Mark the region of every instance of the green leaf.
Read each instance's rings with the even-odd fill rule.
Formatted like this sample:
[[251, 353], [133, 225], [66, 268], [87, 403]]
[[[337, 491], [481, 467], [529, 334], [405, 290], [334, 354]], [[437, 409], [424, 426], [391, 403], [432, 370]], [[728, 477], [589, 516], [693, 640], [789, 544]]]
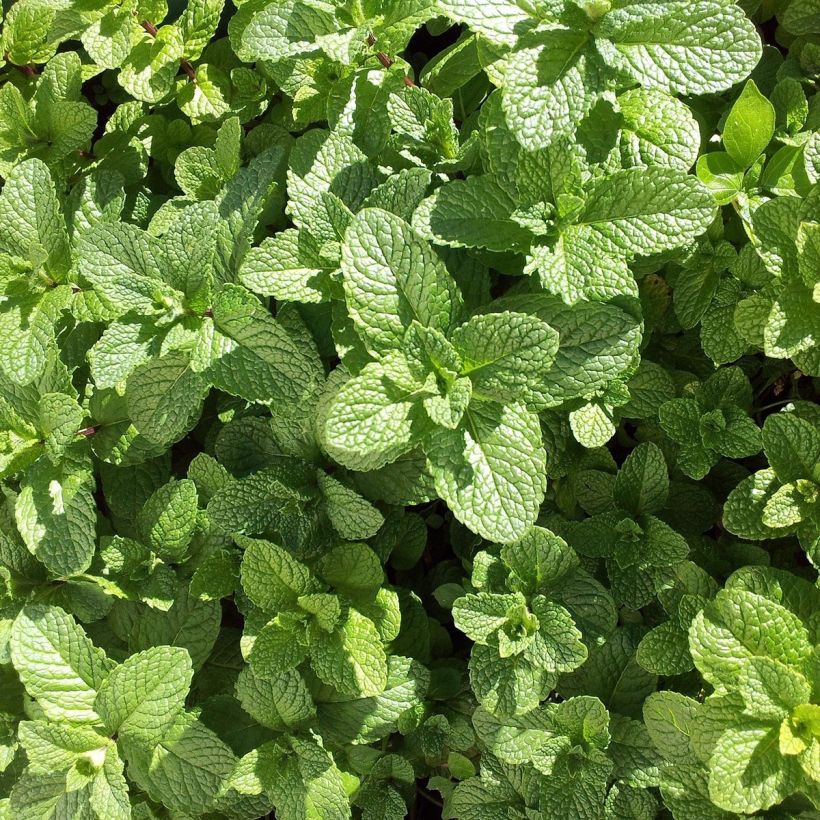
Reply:
[[715, 215], [715, 207], [708, 193], [696, 179], [672, 169], [652, 168], [623, 170], [602, 178], [590, 186], [585, 205], [577, 219], [577, 224], [586, 226], [591, 233], [599, 235], [617, 249], [625, 253], [646, 255], [671, 249], [693, 239], [705, 231]]
[[621, 139], [621, 155], [629, 157], [633, 164], [656, 165], [678, 168], [685, 172], [691, 168], [697, 157], [700, 140], [700, 133], [696, 122], [689, 109], [677, 99], [655, 89], [636, 88], [618, 95], [618, 106], [624, 121]]
[[90, 564], [96, 548], [97, 524], [97, 509], [93, 494], [94, 487], [90, 482], [85, 466], [74, 472], [70, 463], [62, 470], [56, 472], [49, 461], [39, 461], [28, 472], [14, 509], [18, 529], [28, 549], [55, 575], [68, 576], [85, 571]]
[[117, 386], [127, 379], [134, 369], [158, 354], [161, 340], [156, 334], [156, 329], [144, 321], [115, 321], [108, 325], [100, 338], [89, 351], [88, 356], [92, 376], [97, 387], [101, 389]]
[[382, 513], [354, 490], [326, 473], [320, 472], [318, 476], [319, 488], [324, 498], [327, 512], [335, 530], [345, 539], [368, 539], [375, 535], [385, 521]]
[[746, 813], [769, 807], [779, 802], [793, 790], [796, 780], [793, 762], [784, 760], [778, 749], [777, 728], [764, 725], [728, 727], [719, 737], [710, 759], [709, 795], [713, 802], [722, 809], [733, 812]]
[[535, 525], [521, 540], [505, 546], [501, 553], [504, 561], [523, 586], [523, 591], [546, 593], [580, 565], [578, 557], [565, 541], [549, 530]]
[[543, 289], [558, 296], [569, 305], [584, 299], [604, 301], [621, 294], [634, 295], [638, 287], [623, 254], [614, 249], [607, 239], [593, 232], [586, 226], [567, 226], [561, 232], [554, 245], [535, 244], [531, 250], [526, 272], [536, 274]]
[[698, 159], [696, 169], [697, 176], [714, 197], [717, 204], [722, 205], [728, 204], [735, 200], [743, 189], [744, 174], [743, 169], [728, 153], [718, 151], [702, 155]]
[[537, 417], [519, 404], [503, 406], [488, 402], [474, 402], [467, 410], [459, 427], [454, 430], [436, 429], [425, 447], [430, 471], [435, 479], [436, 489], [458, 519], [481, 536], [498, 543], [506, 543], [519, 540], [536, 519], [545, 491], [544, 469], [545, 459]]
[[473, 641], [488, 645], [490, 637], [507, 624], [509, 611], [524, 605], [525, 599], [519, 594], [507, 594], [503, 595], [480, 592], [475, 595], [467, 595], [455, 601], [452, 611], [455, 625]]
[[195, 483], [187, 478], [180, 481], [173, 480], [159, 488], [150, 496], [138, 517], [137, 522], [144, 541], [160, 556], [171, 561], [181, 558], [192, 538], [197, 521], [197, 509], [198, 501]]
[[345, 466], [361, 470], [373, 470], [388, 464], [415, 447], [421, 440], [426, 430], [425, 419], [420, 400], [429, 392], [412, 374], [406, 361], [398, 356], [392, 356], [383, 363], [369, 363], [360, 373], [347, 381], [329, 403], [324, 430], [324, 446], [330, 456]]
[[425, 204], [424, 219], [419, 220], [422, 224], [425, 232], [452, 247], [484, 248], [495, 251], [526, 250], [532, 239], [532, 234], [513, 219], [512, 215], [518, 206], [516, 199], [503, 184], [490, 175], [470, 176], [465, 180], [455, 180], [441, 187]]
[[249, 61], [262, 60], [277, 61], [289, 57], [309, 53], [316, 49], [316, 40], [339, 31], [339, 23], [330, 3], [302, 2], [298, 0], [288, 0], [284, 3], [265, 7], [255, 14], [242, 34], [241, 46], [238, 52], [241, 58]]
[[[54, 772], [38, 774], [24, 772], [15, 785], [10, 798], [11, 809], [17, 817], [33, 820], [37, 818], [76, 814], [90, 811], [100, 816], [110, 817], [114, 820], [126, 820], [131, 816], [128, 789], [123, 770], [122, 762], [117, 754], [115, 746], [111, 745], [107, 750], [101, 748], [92, 751], [92, 756], [99, 752], [104, 755], [99, 768], [90, 774], [79, 774]], [[91, 766], [97, 765], [98, 761], [92, 757]]]
[[171, 353], [160, 358], [147, 361], [134, 370], [127, 383], [126, 391], [129, 413], [136, 429], [150, 441], [160, 444], [170, 444], [176, 441], [192, 428], [200, 414], [203, 400], [208, 391], [208, 385], [199, 374], [193, 371], [187, 358], [182, 353]]
[[236, 541], [245, 551], [243, 557], [240, 574], [244, 591], [256, 605], [267, 611], [274, 612], [281, 608], [294, 604], [299, 596], [316, 591], [316, 585], [308, 568], [289, 554], [286, 550], [272, 542], [237, 536]]
[[601, 79], [603, 68], [591, 44], [591, 38], [587, 32], [556, 27], [538, 35], [538, 44], [512, 52], [505, 60], [503, 107], [510, 128], [525, 149], [532, 151], [546, 147], [556, 138], [568, 135], [592, 108]]
[[129, 763], [129, 776], [154, 800], [178, 812], [206, 813], [213, 804], [220, 789], [233, 770], [236, 759], [229, 747], [222, 742], [218, 736], [189, 713], [181, 713], [163, 738], [149, 746], [126, 740], [124, 744]]
[[240, 281], [252, 291], [284, 301], [296, 301], [309, 303], [326, 301], [330, 293], [329, 276], [331, 269], [321, 257], [315, 242], [307, 231], [288, 229], [266, 239], [257, 247], [251, 248], [244, 261], [240, 274]]
[[715, 684], [731, 685], [739, 671], [745, 667], [747, 660], [757, 657], [767, 657], [789, 665], [801, 665], [811, 652], [808, 634], [802, 622], [786, 608], [756, 594], [739, 590], [721, 590], [711, 604], [695, 618], [689, 631], [690, 650], [697, 666], [706, 680]]
[[451, 341], [463, 360], [462, 374], [469, 377], [477, 395], [505, 403], [520, 401], [527, 402], [542, 383], [547, 381], [558, 347], [558, 333], [543, 321], [533, 316], [508, 312], [475, 316], [452, 333]]
[[38, 774], [62, 773], [83, 760], [92, 763], [100, 752], [104, 756], [111, 741], [96, 728], [80, 724], [74, 725], [43, 721], [21, 721], [19, 727], [19, 735], [21, 743], [30, 761], [28, 769], [31, 773]]
[[47, 166], [41, 160], [31, 159], [18, 165], [8, 174], [0, 196], [0, 246], [7, 252], [33, 259], [43, 253], [43, 263], [47, 272], [58, 281], [67, 271], [70, 265], [68, 238], [51, 174]]
[[327, 583], [343, 595], [354, 597], [358, 595], [374, 594], [384, 582], [384, 572], [379, 558], [371, 548], [362, 543], [346, 543], [334, 548], [323, 556], [317, 565], [317, 572]]
[[478, 7], [469, 0], [440, 0], [440, 8], [450, 19], [465, 23], [491, 41], [503, 45], [514, 45], [518, 37], [534, 20], [523, 5], [512, 0], [493, 0]]
[[65, 453], [72, 441], [76, 439], [78, 432], [81, 428], [84, 415], [83, 411], [74, 398], [61, 393], [48, 393], [40, 399], [40, 429], [46, 437], [45, 441], [46, 451], [53, 462], [58, 463]]
[[471, 686], [476, 696], [483, 706], [495, 714], [502, 716], [522, 715], [534, 709], [554, 685], [555, 678], [548, 674], [521, 654], [505, 658], [499, 657], [497, 648], [475, 644], [472, 648], [469, 665]]
[[299, 728], [314, 717], [315, 709], [311, 696], [300, 674], [294, 670], [280, 670], [270, 677], [263, 678], [256, 675], [251, 667], [246, 667], [241, 670], [236, 683], [236, 695], [243, 709], [252, 717], [262, 725], [276, 731]]
[[790, 4], [784, 11], [780, 19], [784, 27], [793, 34], [798, 35], [815, 33], [817, 29], [817, 9], [815, 4], [810, 0], [806, 0]]
[[256, 675], [266, 679], [275, 679], [283, 672], [297, 667], [307, 656], [307, 648], [299, 639], [297, 634], [289, 628], [282, 626], [274, 620], [263, 627], [255, 637], [248, 659]]
[[443, 264], [426, 242], [398, 217], [385, 211], [369, 208], [359, 212], [349, 226], [342, 249], [342, 271], [348, 311], [363, 341], [374, 354], [380, 355], [400, 348], [406, 330], [413, 320], [446, 333], [454, 324], [459, 312], [460, 296], [457, 287]]
[[730, 110], [723, 128], [723, 143], [728, 154], [743, 168], [748, 168], [767, 147], [775, 131], [775, 110], [771, 103], [762, 95], [753, 81], [749, 79]]
[[763, 447], [770, 464], [780, 481], [787, 482], [813, 477], [820, 461], [820, 430], [809, 422], [790, 413], [781, 412], [767, 417], [763, 429]]
[[308, 352], [300, 348], [282, 324], [269, 315], [256, 300], [239, 286], [227, 286], [216, 297], [213, 308], [213, 319], [216, 332], [209, 341], [209, 367], [204, 371], [215, 387], [249, 401], [284, 406], [302, 401], [313, 389], [317, 375]]
[[318, 738], [295, 738], [290, 738], [277, 748], [269, 768], [264, 768], [262, 778], [276, 807], [276, 815], [284, 820], [345, 820], [351, 816], [349, 803], [341, 772], [336, 766], [330, 753], [324, 749]]
[[81, 35], [83, 45], [94, 63], [103, 68], [118, 69], [126, 59], [130, 51], [132, 38], [135, 32], [134, 21], [129, 9], [124, 6], [115, 6], [89, 25]]
[[606, 408], [596, 403], [589, 403], [571, 412], [569, 418], [573, 434], [578, 442], [587, 448], [594, 448], [603, 446], [614, 436], [616, 431], [611, 412], [607, 412]]
[[175, 78], [179, 71], [179, 64], [184, 55], [184, 42], [180, 29], [173, 25], [161, 26], [155, 37], [143, 32], [132, 48], [122, 66], [118, 79], [123, 88], [135, 98], [150, 103], [158, 103], [170, 93]]
[[698, 702], [677, 692], [667, 690], [650, 694], [645, 701], [643, 708], [643, 717], [648, 732], [656, 748], [668, 762], [685, 764], [691, 761], [693, 752], [690, 743], [691, 734], [697, 730], [697, 715], [699, 707]]
[[315, 495], [307, 489], [307, 478], [310, 474], [305, 465], [298, 462], [260, 470], [243, 479], [226, 482], [209, 501], [208, 512], [212, 520], [219, 522], [220, 527], [230, 533], [259, 534], [276, 524], [282, 525], [305, 501]]
[[[199, 58], [205, 47], [214, 36], [223, 10], [224, 0], [195, 0], [186, 5], [180, 26], [184, 45], [183, 58], [190, 60], [195, 60]], [[197, 81], [201, 77], [197, 71]]]
[[387, 668], [386, 655], [375, 626], [372, 621], [350, 607], [339, 627], [330, 633], [320, 630], [313, 630], [311, 637], [311, 665], [317, 676], [323, 681], [343, 694], [376, 695], [384, 689], [387, 681]]
[[619, 506], [635, 515], [657, 512], [666, 504], [669, 490], [669, 481], [667, 467], [661, 450], [653, 443], [643, 443], [634, 449], [627, 458], [619, 471], [614, 484], [614, 497]]
[[760, 719], [781, 722], [797, 707], [810, 701], [811, 693], [809, 684], [805, 677], [797, 671], [774, 659], [762, 657], [757, 657], [749, 660], [741, 673], [738, 686], [749, 714]]
[[163, 259], [148, 234], [135, 226], [121, 223], [110, 224], [99, 223], [82, 236], [78, 249], [84, 277], [93, 285], [103, 300], [120, 313], [136, 311], [145, 315], [152, 315], [167, 307], [163, 300], [172, 304], [176, 296], [175, 292], [163, 282], [162, 267]]
[[693, 669], [693, 663], [689, 650], [687, 633], [669, 621], [661, 624], [648, 632], [641, 641], [637, 650], [636, 657], [641, 666], [648, 671], [655, 674], [668, 676], [682, 674]]
[[729, 531], [745, 538], [771, 538], [778, 537], [778, 532], [767, 525], [764, 519], [766, 508], [781, 485], [772, 469], [765, 469], [743, 479], [730, 493], [724, 506], [724, 523]]
[[760, 38], [754, 26], [739, 6], [719, 0], [698, 0], [694, 3], [674, 1], [632, 4], [616, 9], [604, 16], [597, 30], [598, 35], [613, 42], [615, 54], [604, 52], [613, 66], [627, 71], [642, 85], [676, 94], [693, 95], [723, 91], [745, 78], [754, 68], [761, 55]]
[[402, 716], [421, 703], [430, 682], [430, 674], [423, 665], [408, 658], [390, 655], [388, 659], [388, 677], [383, 691], [372, 696], [341, 700], [335, 692], [324, 700], [321, 694], [317, 695], [317, 712], [322, 734], [337, 743], [371, 743], [388, 736], [396, 727]]
[[47, 717], [56, 721], [70, 721], [76, 723], [95, 723], [100, 720], [94, 708], [97, 692], [114, 666], [102, 650], [94, 646], [71, 616], [56, 606], [33, 605], [23, 609], [14, 621], [11, 637], [11, 655], [14, 666], [29, 695], [35, 699]]
[[112, 625], [120, 639], [124, 641], [133, 653], [158, 646], [172, 646], [185, 648], [190, 656], [194, 669], [198, 670], [202, 667], [212, 650], [219, 633], [221, 609], [218, 603], [199, 599], [190, 594], [185, 585], [181, 585], [169, 607], [166, 602], [162, 609], [132, 602], [120, 602], [112, 614]]
[[55, 339], [59, 320], [70, 299], [68, 287], [58, 286], [41, 294], [27, 294], [13, 301], [7, 301], [0, 313], [0, 339], [3, 343], [0, 353], [0, 368], [10, 379], [19, 384], [29, 384], [42, 375], [50, 356], [55, 349]]
[[129, 741], [142, 742], [150, 745], [160, 740], [171, 727], [176, 716], [183, 708], [193, 674], [190, 657], [184, 648], [163, 646], [149, 649], [131, 656], [113, 670], [100, 687], [95, 702], [95, 710], [100, 716], [107, 730]]

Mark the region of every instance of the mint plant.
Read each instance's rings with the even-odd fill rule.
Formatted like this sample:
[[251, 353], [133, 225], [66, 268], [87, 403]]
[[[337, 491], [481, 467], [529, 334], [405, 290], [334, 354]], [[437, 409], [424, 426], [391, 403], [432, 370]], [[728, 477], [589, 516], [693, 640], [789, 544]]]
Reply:
[[717, 820], [745, 816], [808, 820], [820, 812], [820, 686], [818, 629], [820, 549], [820, 307], [820, 97], [817, 91], [820, 18], [815, 0], [762, 3], [721, 0], [278, 0], [96, 3], [9, 0], [0, 17], [0, 819], [404, 820]]
[[703, 478], [722, 455], [729, 457], [742, 458], [754, 455], [761, 449], [760, 431], [748, 414], [752, 396], [751, 385], [741, 371], [735, 368], [722, 368], [693, 390], [694, 398], [673, 399], [659, 407], [659, 420], [663, 429], [672, 440], [681, 445], [677, 455], [677, 466], [685, 473], [695, 479]]

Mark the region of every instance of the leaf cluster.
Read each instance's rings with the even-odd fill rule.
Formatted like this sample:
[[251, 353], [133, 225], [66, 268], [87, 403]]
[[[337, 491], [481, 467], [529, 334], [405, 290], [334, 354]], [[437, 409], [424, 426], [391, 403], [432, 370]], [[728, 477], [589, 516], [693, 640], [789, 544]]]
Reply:
[[273, 815], [280, 820], [721, 820], [741, 816], [810, 820], [820, 811], [820, 226], [820, 17], [817, 0], [247, 0], [117, 0], [15, 0], [3, 6], [0, 44], [0, 820], [250, 820]]

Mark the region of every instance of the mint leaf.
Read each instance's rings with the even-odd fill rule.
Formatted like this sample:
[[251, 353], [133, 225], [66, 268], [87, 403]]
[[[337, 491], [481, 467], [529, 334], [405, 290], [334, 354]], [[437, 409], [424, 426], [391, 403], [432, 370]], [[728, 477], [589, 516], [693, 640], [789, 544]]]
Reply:
[[762, 95], [753, 81], [748, 81], [729, 113], [723, 129], [723, 142], [727, 152], [741, 167], [749, 167], [765, 149], [774, 134], [775, 126], [775, 110], [771, 103]]
[[512, 53], [506, 58], [504, 70], [505, 88], [503, 103], [507, 121], [521, 144], [528, 150], [536, 150], [548, 146], [555, 138], [568, 135], [591, 109], [595, 100], [594, 91], [602, 82], [603, 67], [594, 51], [588, 33], [557, 27], [538, 35], [538, 44]]
[[714, 208], [706, 191], [694, 178], [680, 175], [671, 170], [658, 168], [647, 171], [636, 169], [625, 170], [603, 179], [589, 191], [586, 204], [577, 221], [622, 251], [643, 254], [658, 253], [697, 236], [707, 228], [714, 215]]
[[[428, 466], [435, 480], [437, 490], [447, 502], [456, 517], [484, 537], [502, 543], [516, 540], [523, 535], [536, 518], [544, 493], [544, 483], [540, 478], [545, 460], [537, 418], [522, 406], [515, 404], [502, 406], [487, 401], [473, 404], [467, 411], [460, 426], [454, 430], [439, 429], [434, 432], [427, 448]], [[522, 459], [528, 465], [523, 473], [519, 472]]]
[[29, 695], [34, 698], [49, 718], [56, 721], [66, 720], [78, 723], [94, 723], [99, 720], [95, 707], [96, 694], [114, 666], [103, 651], [94, 646], [71, 616], [58, 607], [35, 605], [23, 609], [14, 621], [10, 645], [12, 661]]
[[156, 742], [171, 727], [177, 714], [183, 707], [193, 672], [188, 654], [184, 649], [176, 647], [156, 647], [133, 655], [111, 672], [99, 689], [95, 703], [95, 709], [109, 732], [118, 734], [128, 741]]
[[675, 2], [641, 3], [614, 10], [605, 15], [598, 30], [600, 35], [612, 41], [619, 60], [612, 59], [613, 65], [627, 70], [640, 84], [679, 94], [705, 94], [727, 89], [750, 73], [760, 58], [761, 48], [758, 34], [741, 9], [733, 4], [705, 0], [694, 5]]
[[358, 214], [348, 229], [342, 249], [342, 269], [347, 305], [355, 326], [367, 346], [377, 355], [400, 346], [405, 332], [412, 321], [447, 332], [452, 327], [458, 314], [459, 296], [457, 288], [444, 266], [426, 242], [398, 217], [377, 209], [365, 209]]

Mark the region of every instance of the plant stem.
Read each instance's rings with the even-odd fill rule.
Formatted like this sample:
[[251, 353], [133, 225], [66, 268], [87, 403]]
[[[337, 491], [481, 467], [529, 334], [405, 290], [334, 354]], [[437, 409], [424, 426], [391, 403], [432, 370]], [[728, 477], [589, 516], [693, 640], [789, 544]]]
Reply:
[[4, 55], [4, 59], [19, 72], [25, 76], [30, 77], [37, 76], [39, 71], [32, 65], [19, 65], [12, 62], [9, 58], [8, 51]]
[[[186, 59], [182, 59], [180, 62], [180, 68], [188, 77], [192, 82], [196, 82], [196, 73], [192, 64]], [[143, 29], [152, 37], [155, 38], [158, 34], [158, 29], [154, 24], [147, 20], [143, 20], [140, 24]]]
[[186, 59], [182, 59], [180, 63], [180, 67], [192, 82], [196, 83], [196, 73], [194, 68], [190, 62]]
[[[375, 56], [382, 66], [387, 69], [391, 68], [396, 61], [390, 57], [383, 51], [377, 51]], [[402, 79], [406, 87], [415, 87], [416, 83], [409, 76], [406, 76]], [[376, 42], [375, 36], [371, 33], [369, 33], [366, 39], [367, 45], [372, 47]]]

